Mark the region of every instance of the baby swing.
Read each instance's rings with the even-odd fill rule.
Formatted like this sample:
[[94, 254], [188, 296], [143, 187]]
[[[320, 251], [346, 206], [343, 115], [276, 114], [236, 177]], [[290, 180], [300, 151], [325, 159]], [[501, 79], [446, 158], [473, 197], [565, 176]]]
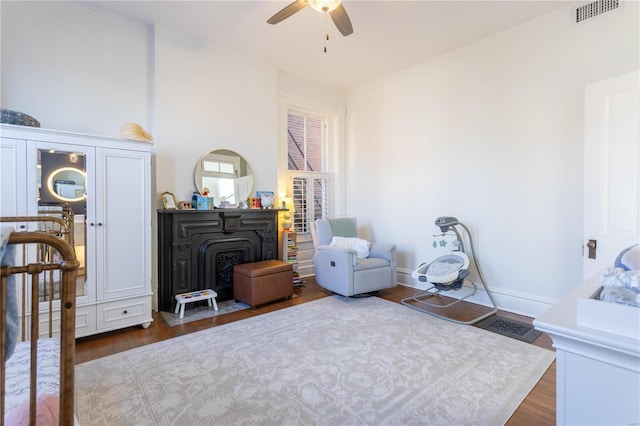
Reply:
[[[411, 275], [414, 279], [431, 284], [429, 288], [401, 301], [405, 305], [412, 308], [449, 321], [462, 324], [473, 324], [496, 313], [498, 309], [493, 297], [485, 283], [481, 270], [475, 259], [472, 236], [468, 228], [454, 217], [438, 217], [434, 224], [439, 227], [443, 237], [449, 230], [455, 234], [456, 239], [453, 243], [454, 251], [440, 256], [429, 263], [422, 263]], [[470, 252], [479, 275], [481, 283], [493, 306], [492, 310], [469, 321], [459, 321], [424, 308], [420, 305], [446, 309], [474, 295], [477, 290], [476, 284], [467, 278], [469, 274], [468, 268], [471, 261], [464, 251], [464, 244], [460, 234], [455, 226], [463, 227], [469, 239]], [[427, 301], [430, 297], [439, 296], [443, 291], [458, 290], [462, 289], [465, 281], [471, 285], [466, 287], [466, 293], [449, 304], [434, 304]]]

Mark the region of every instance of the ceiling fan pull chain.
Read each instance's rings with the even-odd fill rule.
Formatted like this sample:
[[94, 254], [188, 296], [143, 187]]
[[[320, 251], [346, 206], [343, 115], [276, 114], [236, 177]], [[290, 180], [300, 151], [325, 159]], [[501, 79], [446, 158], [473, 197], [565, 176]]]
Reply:
[[326, 12], [324, 13], [325, 17], [325, 38], [324, 53], [328, 52], [327, 51], [327, 43], [329, 39], [328, 29], [329, 19], [329, 14]]

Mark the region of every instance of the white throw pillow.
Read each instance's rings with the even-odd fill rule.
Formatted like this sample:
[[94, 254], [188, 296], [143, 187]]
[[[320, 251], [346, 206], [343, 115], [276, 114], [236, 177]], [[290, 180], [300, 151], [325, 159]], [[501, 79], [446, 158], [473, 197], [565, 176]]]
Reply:
[[358, 258], [367, 258], [369, 255], [370, 243], [366, 240], [355, 238], [337, 237], [333, 237], [330, 246], [334, 247], [352, 249], [356, 251]]

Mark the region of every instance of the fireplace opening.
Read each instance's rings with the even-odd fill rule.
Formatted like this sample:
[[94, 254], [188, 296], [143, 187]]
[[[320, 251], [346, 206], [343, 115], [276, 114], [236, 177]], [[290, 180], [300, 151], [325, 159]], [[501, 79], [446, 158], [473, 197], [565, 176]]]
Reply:
[[202, 288], [210, 288], [218, 293], [218, 300], [225, 300], [233, 298], [233, 269], [235, 265], [254, 261], [261, 258], [260, 245], [260, 238], [254, 233], [247, 233], [250, 235], [240, 236], [236, 234], [231, 238], [220, 236], [203, 241], [197, 249], [197, 261], [192, 264], [194, 271], [193, 277], [197, 277], [197, 287]]

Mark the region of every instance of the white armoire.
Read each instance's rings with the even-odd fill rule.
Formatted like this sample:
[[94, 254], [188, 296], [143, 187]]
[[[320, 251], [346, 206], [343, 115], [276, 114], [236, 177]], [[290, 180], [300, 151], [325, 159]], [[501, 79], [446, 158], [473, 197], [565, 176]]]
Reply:
[[[152, 320], [151, 261], [151, 143], [2, 124], [0, 128], [0, 160], [1, 184], [0, 215], [4, 217], [55, 215], [60, 206], [72, 211], [74, 245], [77, 257], [81, 264], [76, 285], [77, 295], [76, 338], [135, 325], [148, 326]], [[59, 303], [55, 292], [47, 296], [45, 288], [43, 299], [53, 298], [53, 322], [59, 319]], [[38, 222], [17, 222], [9, 224], [18, 230], [37, 230]], [[48, 315], [40, 315], [41, 334], [46, 334], [48, 329]], [[23, 313], [28, 329], [30, 309], [27, 303]], [[48, 312], [49, 303], [41, 299], [41, 312]]]

